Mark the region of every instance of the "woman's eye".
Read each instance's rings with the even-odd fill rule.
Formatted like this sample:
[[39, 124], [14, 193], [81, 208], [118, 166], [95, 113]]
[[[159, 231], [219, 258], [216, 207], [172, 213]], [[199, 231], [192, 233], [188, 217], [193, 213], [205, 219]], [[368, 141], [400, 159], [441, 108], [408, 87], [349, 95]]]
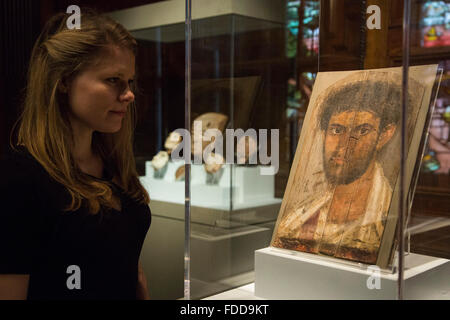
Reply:
[[119, 80], [119, 78], [115, 77], [111, 78], [108, 78], [107, 81], [111, 83], [115, 83], [114, 84], [118, 82]]

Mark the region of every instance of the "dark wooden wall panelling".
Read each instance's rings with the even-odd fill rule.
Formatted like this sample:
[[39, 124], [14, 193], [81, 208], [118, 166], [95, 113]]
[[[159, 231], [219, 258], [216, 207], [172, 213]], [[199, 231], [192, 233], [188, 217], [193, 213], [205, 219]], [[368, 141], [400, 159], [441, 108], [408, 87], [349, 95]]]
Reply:
[[107, 12], [160, 1], [158, 0], [103, 0], [91, 1], [83, 0], [79, 1], [71, 0], [2, 0], [0, 4], [0, 155], [7, 151], [9, 144], [9, 137], [13, 124], [18, 118], [26, 84], [26, 75], [32, 47], [44, 24], [55, 12], [65, 11], [69, 5], [75, 4], [81, 7], [86, 6], [94, 8], [101, 12]]
[[40, 15], [38, 2], [31, 0], [4, 0], [0, 2], [0, 13], [1, 17], [0, 22], [0, 44], [1, 48], [0, 71], [0, 108], [0, 144], [0, 155], [7, 150], [9, 143], [9, 134], [13, 124], [19, 115], [19, 108], [25, 86], [26, 76], [29, 58], [33, 44], [40, 30], [39, 23]]

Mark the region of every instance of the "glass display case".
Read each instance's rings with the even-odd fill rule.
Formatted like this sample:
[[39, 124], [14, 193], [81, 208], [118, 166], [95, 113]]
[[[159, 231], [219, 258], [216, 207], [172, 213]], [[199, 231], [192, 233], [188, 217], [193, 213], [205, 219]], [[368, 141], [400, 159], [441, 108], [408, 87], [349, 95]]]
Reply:
[[[254, 250], [268, 246], [281, 202], [281, 198], [277, 189], [280, 185], [276, 174], [263, 174], [269, 170], [279, 172], [279, 164], [272, 159], [278, 156], [270, 142], [278, 143], [279, 131], [285, 121], [282, 111], [285, 104], [285, 96], [280, 92], [287, 82], [277, 68], [286, 68], [285, 52], [281, 44], [285, 31], [284, 21], [285, 11], [282, 1], [260, 1], [256, 2], [226, 1], [230, 8], [230, 12], [205, 19], [195, 19], [196, 13], [204, 8], [198, 3], [192, 3], [191, 64], [190, 100], [191, 120], [195, 123], [203, 114], [214, 113], [224, 114], [229, 120], [223, 133], [223, 147], [216, 149], [226, 160], [218, 186], [210, 185], [195, 186], [198, 164], [192, 164], [191, 195], [191, 270], [190, 277], [191, 298], [201, 298], [254, 281]], [[202, 208], [211, 221], [199, 221], [196, 216], [199, 210], [194, 203], [208, 204]], [[239, 154], [239, 144], [245, 141], [245, 151]], [[269, 146], [261, 147], [265, 140]], [[207, 189], [216, 196], [208, 195]], [[196, 193], [197, 188], [204, 190]]]
[[[450, 240], [447, 235], [450, 230], [448, 225], [450, 209], [450, 178], [449, 163], [450, 147], [449, 143], [448, 96], [448, 83], [450, 47], [446, 40], [450, 10], [449, 3], [445, 1], [416, 1], [411, 8], [411, 42], [410, 46], [411, 60], [411, 65], [416, 65], [428, 63], [437, 63], [443, 71], [442, 78], [436, 98], [436, 103], [430, 124], [429, 133], [415, 196], [412, 209], [412, 218], [410, 224], [411, 250], [415, 252], [432, 255], [448, 259], [450, 258]], [[431, 37], [432, 30], [437, 30], [435, 35]]]
[[[157, 275], [153, 283], [149, 282], [149, 289], [156, 298], [183, 298], [184, 236], [185, 232], [184, 223], [190, 223], [190, 254], [191, 298], [201, 298], [253, 281], [254, 251], [268, 246], [280, 205], [286, 164], [282, 169], [270, 165], [270, 147], [265, 151], [257, 145], [266, 130], [268, 143], [275, 139], [268, 128], [283, 128], [286, 98], [284, 90], [289, 82], [278, 69], [289, 69], [283, 42], [285, 37], [285, 7], [281, 1], [259, 1], [258, 4], [226, 1], [219, 6], [208, 1], [197, 1], [193, 6], [191, 49], [191, 107], [188, 115], [184, 110], [185, 92], [185, 1], [170, 1], [110, 13], [111, 16], [126, 26], [141, 45], [136, 66], [141, 89], [141, 101], [149, 111], [142, 116], [144, 122], [136, 130], [144, 138], [136, 140], [136, 150], [142, 153], [142, 182], [151, 193], [151, 207], [154, 218], [148, 239], [143, 248], [143, 262], [150, 274]], [[196, 138], [208, 129], [217, 129], [223, 139], [223, 148], [214, 150], [216, 155], [224, 158], [224, 164], [209, 165], [202, 153], [208, 143], [200, 141], [200, 152], [194, 148]], [[185, 179], [185, 161], [171, 156], [181, 138], [174, 130], [186, 128], [193, 138], [192, 158], [189, 181]], [[190, 222], [185, 221], [186, 183], [190, 190]], [[238, 157], [238, 144], [245, 140], [245, 151]], [[265, 169], [281, 173], [267, 175], [261, 174]], [[185, 126], [185, 116], [190, 118], [190, 127]], [[146, 17], [142, 24], [137, 17]], [[160, 261], [157, 266], [150, 261]]]
[[[172, 0], [110, 13], [139, 40], [137, 72], [141, 90], [137, 100], [146, 106], [136, 133], [136, 151], [142, 175], [140, 179], [149, 191], [154, 219], [142, 253], [152, 295], [155, 299], [201, 299], [254, 282], [254, 297], [274, 299], [385, 299], [445, 298], [450, 289], [444, 279], [450, 275], [449, 199], [450, 191], [448, 162], [449, 114], [447, 82], [449, 48], [446, 41], [448, 4], [444, 1], [415, 1], [405, 8], [401, 1], [297, 0]], [[335, 143], [343, 146], [344, 154], [331, 150], [332, 138], [341, 134], [348, 138]], [[342, 113], [349, 122], [347, 131], [335, 118]], [[354, 94], [330, 99], [345, 89]], [[342, 109], [339, 104], [355, 105], [355, 109]], [[366, 108], [380, 104], [384, 112]], [[363, 115], [366, 122], [356, 125]], [[327, 104], [331, 105], [328, 114], [324, 111]]]

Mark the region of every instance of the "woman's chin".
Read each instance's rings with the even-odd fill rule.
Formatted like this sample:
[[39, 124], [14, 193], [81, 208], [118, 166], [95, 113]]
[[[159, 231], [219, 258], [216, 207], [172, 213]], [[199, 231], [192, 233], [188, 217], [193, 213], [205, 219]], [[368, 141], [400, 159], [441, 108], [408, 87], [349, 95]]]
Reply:
[[115, 133], [119, 131], [120, 131], [120, 130], [122, 126], [121, 123], [119, 126], [115, 126], [111, 127], [113, 126], [107, 128], [103, 128], [95, 130], [96, 131], [103, 133]]

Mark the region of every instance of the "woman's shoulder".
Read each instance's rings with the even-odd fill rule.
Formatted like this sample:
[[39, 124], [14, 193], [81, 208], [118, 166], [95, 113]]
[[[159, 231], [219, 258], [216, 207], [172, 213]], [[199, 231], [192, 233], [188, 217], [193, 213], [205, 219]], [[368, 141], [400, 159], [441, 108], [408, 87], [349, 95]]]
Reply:
[[16, 215], [23, 217], [29, 217], [27, 211], [33, 212], [37, 212], [39, 202], [37, 194], [37, 190], [43, 190], [41, 179], [34, 163], [23, 151], [9, 150], [0, 156], [0, 201], [2, 204], [1, 217]]
[[0, 158], [1, 163], [4, 165], [2, 168], [6, 165], [7, 166], [15, 166], [27, 164], [29, 165], [33, 165], [33, 169], [34, 168], [34, 164], [37, 162], [25, 146], [19, 145], [13, 148], [9, 147], [6, 151]]
[[24, 146], [16, 146], [15, 149], [9, 148], [0, 158], [0, 175], [2, 178], [3, 183], [19, 182], [22, 183], [27, 182], [36, 181], [36, 177], [42, 173], [41, 167], [39, 163], [28, 151]]

